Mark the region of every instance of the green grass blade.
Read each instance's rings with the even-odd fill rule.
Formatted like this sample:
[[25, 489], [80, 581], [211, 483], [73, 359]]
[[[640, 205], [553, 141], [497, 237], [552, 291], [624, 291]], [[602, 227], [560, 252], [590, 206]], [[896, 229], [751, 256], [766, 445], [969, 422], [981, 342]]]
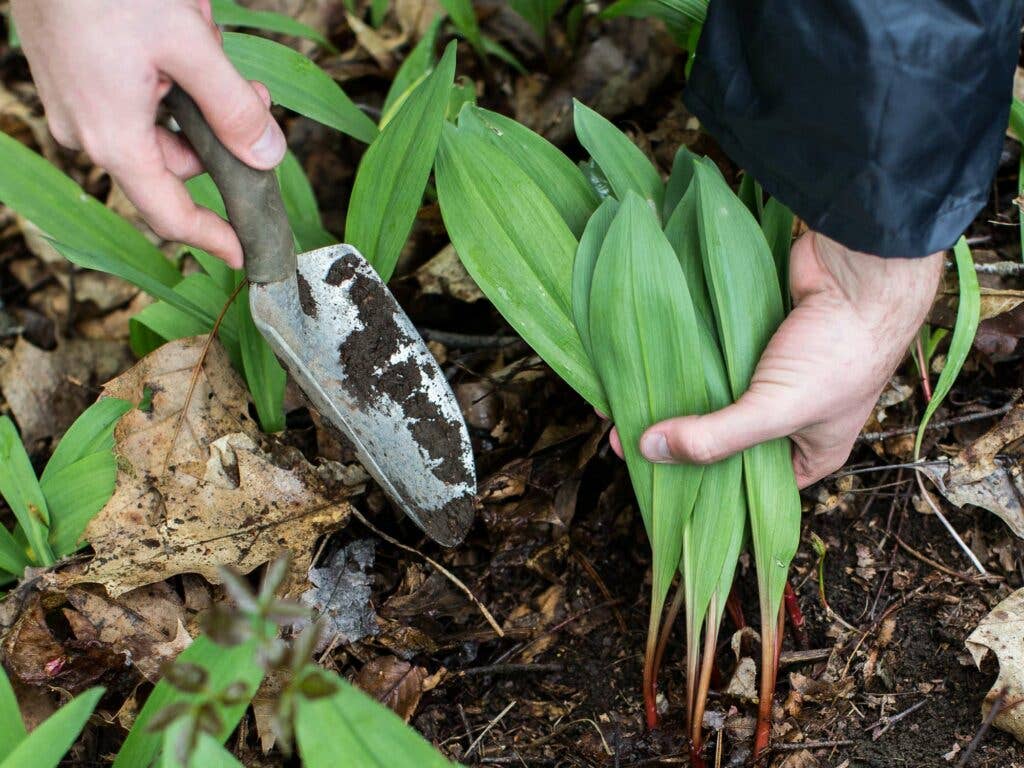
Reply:
[[323, 227], [319, 208], [311, 185], [300, 163], [293, 153], [287, 152], [283, 161], [277, 168], [277, 173], [283, 201], [299, 250], [303, 252], [338, 243], [337, 239]]
[[132, 403], [116, 398], [104, 398], [91, 406], [74, 422], [61, 440], [41, 476], [39, 484], [49, 508], [51, 519], [49, 539], [54, 555], [64, 557], [79, 548], [79, 540], [87, 524], [111, 497], [115, 488], [116, 472], [116, 460], [113, 451], [113, 432], [120, 417], [134, 407]]
[[78, 737], [104, 692], [103, 687], [90, 689], [76, 697], [48, 718], [17, 745], [0, 764], [0, 768], [56, 768]]
[[448, 14], [453, 24], [460, 34], [480, 53], [484, 53], [483, 37], [479, 25], [471, 0], [439, 0], [442, 6]]
[[359, 250], [385, 281], [389, 279], [414, 222], [435, 158], [455, 69], [455, 42], [448, 47], [437, 68], [408, 98], [366, 152], [356, 175], [346, 220], [346, 240]]
[[593, 359], [593, 350], [590, 329], [590, 299], [594, 269], [608, 230], [619, 208], [618, 202], [613, 198], [606, 198], [589, 220], [580, 240], [573, 266], [572, 279], [572, 314], [579, 336], [588, 355]]
[[956, 321], [945, 365], [936, 385], [931, 399], [926, 408], [917, 432], [914, 448], [915, 461], [919, 459], [922, 440], [928, 423], [952, 387], [970, 351], [980, 321], [980, 291], [971, 251], [965, 239], [962, 235], [954, 247], [954, 251], [959, 283], [959, 301]]
[[83, 191], [79, 185], [39, 155], [5, 134], [0, 134], [0, 201], [35, 224], [52, 240], [75, 245], [76, 251], [103, 254], [105, 258], [123, 265], [123, 270], [144, 276], [147, 284], [159, 285], [169, 289], [181, 279], [181, 275], [172, 263], [132, 225]]
[[466, 107], [459, 114], [459, 127], [484, 138], [507, 154], [539, 187], [559, 212], [574, 236], [579, 238], [600, 200], [578, 166], [556, 147], [541, 136], [512, 119], [494, 112], [476, 107]]
[[249, 307], [249, 290], [247, 285], [241, 291], [228, 313], [235, 315], [238, 331], [243, 374], [254, 401], [262, 430], [268, 433], [282, 432], [285, 428], [284, 393], [287, 375], [267, 342], [253, 322]]
[[296, 734], [299, 753], [306, 768], [336, 768], [341, 764], [366, 768], [455, 768], [452, 764], [435, 750], [431, 745], [390, 710], [341, 678], [335, 677], [339, 690], [333, 696], [314, 700], [299, 698], [297, 704]]
[[545, 38], [549, 24], [558, 11], [564, 4], [565, 0], [509, 0], [509, 5], [531, 25], [541, 39]]
[[693, 509], [703, 472], [702, 466], [651, 464], [639, 453], [639, 437], [651, 424], [674, 416], [707, 412], [707, 404], [697, 320], [676, 254], [662, 232], [655, 214], [641, 197], [629, 191], [612, 222], [599, 255], [592, 282], [590, 323], [595, 365], [605, 390], [652, 544], [653, 554], [652, 612], [658, 615], [680, 561], [682, 528]]
[[56, 560], [48, 541], [50, 519], [49, 510], [29, 458], [13, 423], [7, 416], [0, 416], [0, 493], [6, 501], [25, 534], [38, 564], [51, 566]]
[[335, 53], [335, 47], [318, 31], [284, 14], [268, 11], [249, 9], [230, 0], [211, 0], [214, 22], [219, 25], [252, 28], [308, 39]]
[[9, 680], [3, 668], [0, 664], [0, 763], [2, 763], [10, 753], [25, 737], [27, 733], [20, 712], [18, 704]]
[[601, 410], [607, 409], [603, 391], [573, 323], [571, 305], [571, 274], [578, 243], [558, 212], [532, 179], [506, 155], [484, 139], [448, 124], [444, 127], [435, 170], [441, 212], [452, 242], [469, 273], [503, 316], [554, 370], [587, 401]]
[[225, 52], [244, 77], [261, 81], [267, 86], [275, 102], [368, 144], [376, 138], [378, 130], [373, 121], [355, 105], [333, 79], [308, 58], [288, 47], [272, 41], [247, 34], [227, 32], [223, 35]]
[[[254, 640], [234, 647], [220, 647], [204, 636], [199, 636], [177, 657], [180, 661], [198, 665], [207, 671], [212, 690], [220, 690], [237, 681], [244, 682], [250, 694], [254, 694], [264, 676], [263, 670], [255, 661], [256, 645]], [[164, 734], [149, 732], [146, 727], [151, 718], [168, 704], [181, 700], [194, 700], [195, 694], [182, 693], [162, 679], [151, 692], [114, 760], [113, 768], [138, 768], [151, 765], [161, 749]], [[248, 707], [248, 700], [235, 705], [222, 707], [223, 730], [218, 736], [222, 742], [231, 734]]]
[[390, 86], [381, 111], [382, 115], [381, 124], [385, 124], [390, 118], [396, 105], [411, 92], [412, 86], [427, 76], [434, 67], [437, 36], [444, 17], [438, 14], [433, 20], [425, 33], [402, 63]]
[[630, 190], [649, 201], [659, 216], [662, 210], [665, 190], [659, 173], [639, 148], [624, 134], [605, 118], [579, 101], [574, 100], [574, 125], [578, 139], [604, 173], [617, 197], [622, 200]]

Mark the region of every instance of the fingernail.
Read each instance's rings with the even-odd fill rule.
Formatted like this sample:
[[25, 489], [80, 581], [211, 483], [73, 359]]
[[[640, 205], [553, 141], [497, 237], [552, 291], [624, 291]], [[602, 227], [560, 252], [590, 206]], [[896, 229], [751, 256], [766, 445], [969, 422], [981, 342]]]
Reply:
[[254, 159], [259, 163], [266, 166], [276, 166], [282, 159], [286, 150], [286, 143], [283, 133], [274, 121], [270, 120], [262, 136], [252, 145], [251, 150]]
[[641, 441], [641, 451], [645, 458], [652, 462], [659, 463], [664, 463], [672, 461], [672, 456], [671, 456], [665, 435], [661, 433], [653, 433], [643, 437]]

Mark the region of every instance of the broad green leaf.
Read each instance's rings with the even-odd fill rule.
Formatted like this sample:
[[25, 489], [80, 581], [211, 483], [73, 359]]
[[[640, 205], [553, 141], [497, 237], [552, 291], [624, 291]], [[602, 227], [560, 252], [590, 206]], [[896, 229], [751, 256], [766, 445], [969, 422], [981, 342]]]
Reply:
[[580, 237], [588, 220], [600, 201], [580, 169], [557, 148], [541, 136], [512, 119], [495, 112], [477, 107], [465, 107], [459, 115], [459, 127], [485, 138], [509, 157], [536, 183], [558, 211], [575, 237]]
[[26, 732], [17, 701], [5, 671], [0, 664], [0, 765], [11, 752], [25, 737]]
[[364, 768], [455, 768], [452, 764], [435, 750], [432, 745], [405, 723], [389, 709], [343, 679], [335, 676], [339, 690], [333, 696], [312, 700], [299, 698], [297, 703], [296, 734], [299, 753], [305, 768], [337, 768], [342, 765]]
[[104, 688], [91, 688], [73, 699], [48, 718], [15, 746], [0, 764], [0, 768], [57, 768], [64, 756], [79, 736], [104, 691]]
[[917, 432], [914, 448], [915, 461], [919, 459], [922, 440], [927, 426], [934, 413], [951, 389], [970, 351], [980, 321], [980, 290], [972, 255], [965, 239], [962, 235], [954, 247], [959, 284], [959, 299], [956, 321], [945, 365], [936, 385], [931, 399], [926, 408]]
[[115, 488], [116, 472], [116, 459], [113, 453], [113, 432], [120, 417], [134, 407], [132, 403], [116, 398], [103, 398], [85, 410], [63, 436], [41, 476], [39, 484], [47, 503], [51, 518], [49, 540], [56, 557], [64, 557], [79, 548], [79, 540], [87, 524], [111, 497]]
[[752, 214], [756, 220], [760, 222], [764, 206], [764, 195], [762, 187], [750, 173], [744, 172], [741, 178], [737, 195]]
[[464, 107], [471, 107], [476, 105], [476, 84], [472, 79], [464, 76], [459, 76], [450, 91], [445, 114], [446, 119], [454, 122]]
[[[761, 353], [783, 318], [783, 306], [774, 262], [764, 236], [753, 216], [731, 191], [712, 162], [705, 159], [695, 163], [694, 183], [696, 190], [698, 225], [704, 270], [733, 398], [738, 398], [746, 391]], [[744, 481], [758, 576], [763, 628], [773, 628], [791, 561], [797, 547], [800, 528], [800, 502], [792, 467], [789, 440], [778, 439], [752, 447], [743, 453]]]
[[609, 228], [619, 208], [619, 203], [613, 198], [606, 198], [591, 217], [581, 237], [574, 261], [572, 275], [572, 314], [579, 335], [584, 347], [592, 360], [594, 356], [590, 330], [590, 299], [594, 269]]
[[578, 243], [560, 215], [535, 182], [506, 155], [482, 137], [446, 123], [436, 163], [436, 181], [442, 215], [451, 240], [468, 272], [504, 317], [553, 369], [556, 373], [594, 406], [607, 413], [603, 391], [573, 323], [571, 304], [571, 272]]
[[574, 124], [577, 137], [607, 178], [615, 194], [621, 201], [628, 191], [633, 191], [650, 203], [659, 216], [662, 210], [665, 189], [659, 173], [639, 148], [624, 134], [605, 118], [579, 101], [574, 100]]
[[[0, 201], [35, 224], [52, 240], [74, 246], [75, 250], [87, 253], [102, 254], [102, 258], [119, 264], [123, 272], [145, 276], [146, 285], [158, 285], [168, 289], [181, 280], [181, 275], [172, 263], [132, 225], [83, 191], [80, 186], [39, 155], [5, 134], [0, 133]], [[84, 262], [82, 266], [103, 269]], [[149, 288], [135, 283], [148, 292]]]
[[629, 471], [653, 549], [652, 614], [658, 617], [680, 560], [683, 527], [693, 510], [704, 468], [696, 465], [650, 463], [639, 453], [639, 437], [653, 423], [677, 416], [708, 412], [697, 320], [679, 261], [648, 204], [634, 192], [627, 192], [609, 229], [595, 267], [591, 289], [590, 326], [595, 365], [608, 398]]
[[636, 18], [656, 18], [664, 22], [679, 45], [683, 43], [689, 30], [702, 25], [706, 14], [707, 0], [618, 0], [600, 14], [606, 18], [621, 16], [628, 16]]
[[456, 29], [477, 51], [483, 52], [483, 39], [471, 0], [439, 0], [442, 6], [448, 14]]
[[37, 563], [43, 565], [51, 565], [56, 561], [48, 540], [50, 517], [47, 505], [30, 460], [13, 423], [7, 416], [0, 416], [0, 492], [23, 530], [32, 549]]
[[211, 0], [211, 6], [215, 23], [220, 25], [253, 28], [308, 39], [332, 51], [336, 51], [333, 45], [318, 31], [286, 15], [275, 12], [249, 9], [230, 0]]
[[774, 259], [784, 306], [788, 310], [791, 305], [789, 285], [789, 263], [792, 240], [792, 234], [794, 215], [790, 209], [773, 197], [764, 206], [760, 221], [761, 227]]
[[369, 144], [379, 132], [373, 121], [355, 105], [331, 77], [308, 58], [288, 47], [266, 39], [246, 34], [228, 32], [223, 35], [225, 52], [244, 77], [261, 81], [267, 86], [275, 102]]
[[718, 343], [714, 316], [705, 278], [697, 216], [697, 195], [695, 187], [690, 186], [674, 210], [665, 227], [665, 234], [679, 258], [696, 314], [708, 329], [716, 349], [720, 350]]
[[345, 239], [359, 250], [386, 282], [390, 278], [404, 244], [412, 228], [435, 157], [442, 127], [445, 121], [445, 110], [454, 75], [456, 47], [454, 41], [448, 47], [437, 68], [410, 96], [363, 156], [355, 179], [346, 219]]
[[300, 163], [293, 153], [287, 152], [283, 161], [277, 168], [277, 173], [283, 201], [299, 250], [303, 252], [338, 243], [337, 239], [323, 227], [319, 208], [311, 185]]
[[215, 737], [205, 733], [199, 734], [195, 748], [190, 755], [187, 766], [177, 759], [174, 748], [177, 740], [185, 726], [185, 722], [177, 721], [165, 730], [163, 738], [163, 746], [159, 762], [159, 768], [245, 768]]
[[[1011, 103], [1010, 118], [1010, 128], [1024, 148], [1024, 102], [1017, 98], [1013, 98]], [[1018, 170], [1018, 198], [1024, 198], [1024, 149], [1022, 149]], [[1024, 260], [1024, 214], [1018, 212], [1021, 248], [1021, 256]]]
[[685, 147], [681, 145], [674, 158], [671, 172], [666, 186], [662, 217], [664, 221], [668, 221], [686, 192], [689, 188], [693, 175], [693, 164], [697, 157]]
[[388, 0], [371, 0], [371, 22], [374, 27], [380, 27], [385, 18], [388, 6]]
[[438, 14], [433, 20], [426, 32], [402, 63], [389, 88], [382, 110], [381, 124], [384, 125], [390, 118], [396, 105], [411, 92], [412, 88], [428, 75], [434, 66], [437, 35], [444, 17]]
[[[208, 685], [214, 690], [222, 690], [236, 681], [244, 682], [251, 694], [255, 693], [265, 673], [255, 660], [256, 642], [252, 640], [239, 646], [225, 647], [217, 645], [204, 636], [199, 636], [177, 657], [180, 661], [198, 665], [206, 670], [209, 676]], [[194, 699], [195, 694], [188, 694], [175, 689], [165, 680], [161, 680], [149, 695], [113, 763], [113, 768], [143, 768], [150, 765], [160, 752], [164, 734], [148, 732], [146, 725], [154, 714], [172, 702]], [[248, 706], [248, 701], [229, 707], [223, 707], [221, 711], [224, 727], [219, 737], [221, 741], [225, 740], [235, 728]]]
[[0, 582], [4, 577], [4, 572], [12, 576], [20, 578], [26, 566], [31, 565], [23, 549], [4, 526], [0, 524]]
[[[230, 296], [209, 275], [197, 273], [184, 278], [170, 293], [166, 303], [149, 305], [132, 319], [132, 323], [141, 323], [168, 340], [209, 332]], [[220, 333], [227, 346], [237, 348], [238, 340], [237, 330], [233, 323], [221, 324]]]
[[285, 428], [284, 393], [287, 375], [269, 345], [253, 322], [249, 308], [249, 290], [247, 285], [241, 291], [229, 311], [235, 314], [239, 335], [239, 345], [242, 361], [242, 371], [254, 401], [262, 430], [268, 433], [282, 432]]

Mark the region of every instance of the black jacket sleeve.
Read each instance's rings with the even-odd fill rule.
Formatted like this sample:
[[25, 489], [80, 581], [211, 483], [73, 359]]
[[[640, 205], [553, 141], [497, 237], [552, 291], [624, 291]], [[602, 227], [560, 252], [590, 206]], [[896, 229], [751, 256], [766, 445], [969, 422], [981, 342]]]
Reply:
[[1021, 36], [1022, 0], [711, 0], [684, 101], [730, 156], [815, 229], [853, 249], [885, 256], [919, 256], [950, 247], [985, 203], [1007, 126], [1013, 78]]

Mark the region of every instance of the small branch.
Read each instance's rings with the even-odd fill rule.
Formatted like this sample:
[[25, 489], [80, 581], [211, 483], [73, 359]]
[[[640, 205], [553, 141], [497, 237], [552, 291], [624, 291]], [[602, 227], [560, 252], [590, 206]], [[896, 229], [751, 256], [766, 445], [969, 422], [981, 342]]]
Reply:
[[774, 745], [770, 750], [774, 752], [791, 752], [805, 750], [827, 749], [854, 745], [856, 742], [852, 740], [830, 740], [826, 741], [816, 741], [785, 743]]
[[876, 741], [896, 724], [925, 705], [929, 701], [925, 698], [903, 711], [895, 715], [883, 717], [875, 723], [865, 727], [865, 731], [876, 729], [872, 735], [872, 741]]
[[564, 671], [564, 665], [560, 663], [499, 663], [483, 666], [466, 668], [456, 672], [456, 676], [461, 677], [493, 675], [537, 674]]
[[467, 596], [479, 610], [496, 634], [500, 637], [504, 637], [505, 633], [490, 612], [465, 584], [446, 568], [428, 556], [409, 546], [402, 543], [379, 529], [368, 521], [355, 507], [351, 507], [351, 512], [359, 521], [376, 535], [404, 551], [420, 556], [441, 573]]
[[482, 349], [501, 348], [524, 343], [520, 337], [514, 336], [484, 335], [466, 334], [426, 328], [419, 328], [420, 333], [425, 339], [435, 341], [447, 347], [462, 349]]
[[912, 557], [943, 573], [973, 586], [980, 586], [978, 580], [970, 576], [963, 574], [952, 569], [935, 560], [928, 557], [910, 546], [897, 535], [893, 534], [895, 540], [899, 547]]
[[920, 471], [915, 471], [917, 482], [923, 497], [933, 512], [944, 526], [957, 544], [969, 559], [982, 576], [987, 577], [989, 574], [977, 557], [963, 540], [944, 515], [939, 508], [924, 485], [923, 476]]
[[966, 768], [971, 758], [987, 734], [987, 733], [1003, 708], [1005, 701], [1007, 692], [1005, 688], [999, 691], [998, 696], [992, 705], [977, 733], [968, 746], [960, 760], [958, 762], [956, 768]]
[[[1000, 408], [956, 417], [941, 421], [929, 423], [926, 427], [926, 431], [939, 430], [962, 424], [1003, 416], [1010, 412], [1020, 399], [1019, 392], [1010, 402]], [[885, 431], [864, 433], [857, 437], [856, 443], [873, 442], [878, 442], [910, 434], [916, 434], [918, 426], [907, 426]]]
[[469, 748], [462, 759], [467, 759], [474, 753], [482, 740], [491, 729], [516, 705], [517, 701], [512, 701], [501, 713], [488, 724]]

